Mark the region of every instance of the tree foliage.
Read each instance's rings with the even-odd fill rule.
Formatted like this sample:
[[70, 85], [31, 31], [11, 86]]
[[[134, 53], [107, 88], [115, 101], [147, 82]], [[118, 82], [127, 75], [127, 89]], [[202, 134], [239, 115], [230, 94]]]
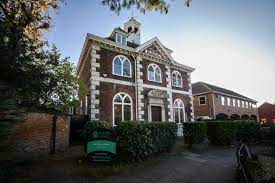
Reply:
[[36, 107], [48, 108], [61, 111], [73, 103], [77, 98], [78, 82], [74, 73], [74, 68], [67, 58], [61, 58], [61, 54], [55, 46], [49, 46], [43, 39], [43, 32], [49, 29], [51, 21], [50, 12], [54, 10], [57, 10], [61, 1], [59, 0], [2, 0], [0, 3], [0, 44], [1, 78], [6, 81], [9, 82], [13, 89], [13, 96], [18, 97], [22, 104], [29, 106]]
[[[139, 10], [143, 13], [144, 13], [147, 11], [151, 11], [153, 10], [161, 12], [159, 13], [163, 13], [167, 14], [169, 9], [170, 5], [168, 0], [102, 0], [102, 4], [110, 7], [110, 10], [115, 11], [118, 15], [122, 9], [129, 9], [133, 7], [137, 8]], [[188, 8], [190, 5], [192, 0], [185, 0], [185, 4]]]

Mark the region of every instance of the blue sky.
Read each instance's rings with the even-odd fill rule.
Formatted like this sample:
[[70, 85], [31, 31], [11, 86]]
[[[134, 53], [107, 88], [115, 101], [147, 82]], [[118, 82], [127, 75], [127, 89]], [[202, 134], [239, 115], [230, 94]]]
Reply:
[[[155, 36], [159, 38], [164, 45], [174, 51], [172, 55], [178, 62], [197, 68], [192, 74], [192, 82], [202, 81], [221, 86], [235, 91], [257, 100], [261, 103], [265, 101], [271, 102], [275, 102], [275, 8], [275, 0], [193, 0], [190, 8], [184, 7], [184, 0], [175, 0], [170, 3], [171, 6], [167, 15], [160, 14], [156, 12], [149, 12], [144, 15], [134, 9], [134, 15], [137, 20], [142, 23], [141, 38], [143, 42]], [[131, 15], [131, 10], [123, 10], [119, 16], [109, 10], [109, 8], [101, 4], [101, 0], [82, 0], [76, 1], [70, 0], [66, 0], [66, 4], [62, 6], [58, 13], [53, 13], [53, 28], [45, 35], [49, 42], [57, 45], [63, 56], [70, 56], [72, 62], [76, 65], [83, 45], [86, 34], [89, 33], [104, 37], [109, 36], [114, 27], [122, 26]]]

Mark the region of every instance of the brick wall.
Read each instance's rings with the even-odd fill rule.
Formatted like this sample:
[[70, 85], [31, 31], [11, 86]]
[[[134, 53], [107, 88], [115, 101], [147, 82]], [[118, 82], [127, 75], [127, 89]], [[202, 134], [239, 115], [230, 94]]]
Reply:
[[188, 92], [190, 88], [189, 85], [189, 80], [188, 82], [189, 77], [187, 73], [188, 72], [185, 72], [171, 68], [171, 81], [172, 79], [172, 74], [174, 70], [175, 72], [175, 70], [179, 72], [181, 74], [182, 78], [182, 87], [178, 87], [172, 86], [172, 89], [179, 90], [187, 91]]
[[190, 107], [190, 102], [191, 100], [189, 96], [181, 94], [173, 93], [173, 98], [172, 96], [173, 102], [174, 105], [174, 101], [177, 99], [181, 99], [182, 100], [184, 104], [185, 110], [187, 117], [187, 121], [190, 122], [191, 120], [191, 112], [193, 112]]
[[[212, 118], [216, 117], [214, 115], [213, 102], [212, 93], [208, 93], [210, 94], [206, 94], [198, 96], [194, 96], [194, 102], [193, 100], [194, 108], [194, 112], [196, 117], [201, 116], [208, 116]], [[204, 105], [200, 105], [199, 102], [199, 97], [201, 96], [205, 96], [206, 98], [206, 104]]]
[[[49, 153], [51, 150], [52, 128], [53, 126], [53, 115], [44, 113], [28, 113], [24, 121], [19, 123], [15, 125], [15, 133], [13, 137], [12, 136], [12, 141], [15, 145], [16, 151], [19, 152], [24, 152], [45, 153]], [[70, 117], [66, 115], [57, 115], [56, 126], [55, 151], [64, 151], [69, 145], [70, 123]]]
[[[143, 75], [142, 80], [143, 78], [143, 83], [153, 85], [159, 86], [166, 87], [166, 76], [165, 72], [167, 71], [165, 67], [165, 65], [161, 64], [146, 60], [142, 60], [144, 61], [141, 61], [141, 63], [143, 66], [143, 71], [142, 69]], [[149, 65], [152, 64], [152, 63], [157, 65], [157, 67], [158, 65], [161, 71], [161, 83], [150, 81], [148, 80], [147, 71]]]
[[257, 108], [253, 108], [251, 107], [247, 108], [243, 108], [241, 102], [241, 107], [238, 107], [237, 104], [237, 100], [235, 106], [233, 106], [232, 97], [230, 97], [230, 106], [227, 105], [227, 96], [224, 96], [225, 100], [225, 105], [222, 105], [221, 99], [221, 95], [215, 94], [214, 93], [214, 97], [215, 113], [216, 115], [220, 113], [223, 113], [229, 116], [233, 114], [236, 114], [240, 116], [245, 115], [249, 115], [247, 116], [255, 115], [259, 120], [258, 116], [258, 112]]
[[132, 86], [128, 86], [117, 84], [108, 83], [104, 82], [100, 82], [100, 86], [99, 105], [99, 120], [105, 121], [109, 122], [110, 126], [112, 126], [113, 120], [113, 98], [117, 93], [122, 92], [126, 93], [132, 98], [133, 116], [133, 120], [137, 119], [136, 118], [135, 116], [136, 112], [136, 107], [135, 92], [135, 88]]
[[258, 107], [260, 122], [263, 119], [267, 120], [266, 121], [266, 123], [275, 123], [275, 105], [267, 103], [262, 104], [259, 108]]
[[[98, 53], [100, 56], [99, 62], [101, 63], [99, 71], [101, 77], [105, 77], [104, 75], [106, 74], [106, 78], [118, 79], [121, 80], [133, 82], [135, 81], [135, 64], [133, 58], [129, 55], [127, 55], [116, 52], [102, 48], [98, 52]], [[130, 78], [113, 75], [113, 60], [116, 55], [122, 55], [128, 58], [128, 59], [131, 63], [131, 71], [132, 71], [131, 75], [132, 77]]]

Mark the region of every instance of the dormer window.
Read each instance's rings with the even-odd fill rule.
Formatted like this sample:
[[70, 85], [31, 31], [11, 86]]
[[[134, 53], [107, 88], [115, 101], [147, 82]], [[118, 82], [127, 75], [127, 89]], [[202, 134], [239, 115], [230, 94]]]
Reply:
[[123, 45], [126, 45], [126, 36], [124, 36], [120, 34], [116, 34], [116, 42]]

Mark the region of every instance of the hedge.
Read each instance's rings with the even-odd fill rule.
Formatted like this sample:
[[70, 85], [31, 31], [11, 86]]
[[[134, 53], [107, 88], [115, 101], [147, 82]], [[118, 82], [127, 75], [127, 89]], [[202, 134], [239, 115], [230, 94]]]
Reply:
[[248, 121], [208, 121], [206, 122], [207, 126], [207, 134], [208, 138], [212, 144], [217, 145], [229, 145], [236, 141], [238, 141], [242, 139], [249, 140], [250, 140], [257, 137], [258, 132], [260, 129], [260, 124], [256, 122]]
[[183, 123], [183, 130], [186, 142], [190, 145], [188, 146], [191, 147], [193, 143], [194, 144], [202, 144], [206, 138], [207, 136], [207, 127], [205, 122], [196, 122], [192, 123]]
[[[113, 129], [116, 135], [117, 141], [117, 150], [118, 160], [126, 162], [140, 162], [145, 160], [149, 158], [158, 153], [170, 151], [173, 146], [175, 142], [177, 125], [175, 123], [167, 122], [152, 123], [144, 122], [132, 121], [127, 122], [122, 122], [118, 123], [116, 127]], [[99, 127], [102, 128], [109, 128], [107, 123], [103, 122], [95, 121], [91, 121], [85, 126], [85, 130], [83, 132], [84, 137], [94, 129]]]
[[149, 123], [149, 129], [150, 129], [153, 141], [153, 153], [157, 153], [166, 152], [171, 150], [174, 144], [176, 139], [176, 134], [177, 126], [175, 123], [167, 122], [164, 123], [162, 122], [155, 123], [155, 122], [153, 123]]
[[100, 128], [104, 128], [109, 129], [109, 124], [106, 122], [104, 121], [93, 120], [89, 121], [85, 124], [84, 129], [81, 134], [81, 137], [82, 135], [85, 139], [87, 138], [87, 134], [91, 132], [93, 129]]
[[166, 122], [158, 123], [138, 122], [132, 121], [134, 122], [123, 122], [119, 123], [116, 127], [116, 131], [119, 148], [119, 159], [123, 161], [134, 162], [140, 162], [145, 160], [151, 157], [156, 154], [161, 152], [170, 151], [175, 141], [176, 137], [176, 129], [177, 127], [175, 123]]
[[247, 141], [257, 138], [257, 135], [261, 127], [260, 123], [259, 123], [255, 121], [234, 121], [237, 123], [236, 126], [236, 139], [237, 141], [244, 140], [249, 140]]

